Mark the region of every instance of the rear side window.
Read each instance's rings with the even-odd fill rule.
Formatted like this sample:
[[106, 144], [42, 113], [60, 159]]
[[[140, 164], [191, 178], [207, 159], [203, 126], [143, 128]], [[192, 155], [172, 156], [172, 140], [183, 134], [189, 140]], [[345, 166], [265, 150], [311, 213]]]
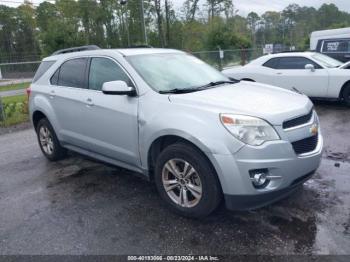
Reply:
[[48, 69], [57, 61], [43, 61], [40, 65], [36, 72], [34, 77], [32, 81], [33, 83], [36, 82]]
[[263, 64], [263, 66], [268, 67], [274, 69], [278, 68], [277, 67], [278, 62], [279, 58], [273, 58], [269, 60]]
[[[59, 70], [58, 76], [58, 80], [57, 82], [59, 86], [63, 86], [81, 88], [85, 88], [85, 82], [84, 84], [86, 66], [87, 64], [87, 58], [75, 58], [77, 59], [73, 59], [69, 60], [62, 64]], [[56, 79], [51, 80], [52, 81]]]
[[129, 78], [126, 74], [117, 63], [107, 58], [92, 58], [90, 66], [89, 81], [89, 89], [96, 90], [101, 90], [104, 82], [114, 81], [118, 80], [126, 82], [129, 86], [133, 86]]
[[322, 51], [324, 53], [329, 53], [344, 52], [342, 53], [350, 52], [350, 39], [344, 39], [340, 40], [335, 39], [331, 40], [326, 40], [323, 42]]

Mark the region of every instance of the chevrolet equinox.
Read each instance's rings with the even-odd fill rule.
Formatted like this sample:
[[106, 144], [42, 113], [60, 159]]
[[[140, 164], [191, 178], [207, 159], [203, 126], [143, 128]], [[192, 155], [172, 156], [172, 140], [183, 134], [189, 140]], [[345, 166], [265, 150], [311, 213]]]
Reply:
[[145, 48], [103, 50], [95, 46], [87, 46], [60, 50], [43, 60], [28, 91], [31, 120], [36, 131], [40, 147], [44, 155], [51, 161], [62, 160], [68, 149], [101, 161], [140, 173], [155, 183], [161, 197], [170, 208], [183, 216], [200, 217], [208, 215], [224, 200], [227, 208], [231, 210], [254, 209], [271, 203], [288, 195], [310, 178], [320, 164], [323, 144], [318, 117], [310, 100], [303, 94], [267, 85], [231, 79], [202, 61], [185, 52], [167, 49]]

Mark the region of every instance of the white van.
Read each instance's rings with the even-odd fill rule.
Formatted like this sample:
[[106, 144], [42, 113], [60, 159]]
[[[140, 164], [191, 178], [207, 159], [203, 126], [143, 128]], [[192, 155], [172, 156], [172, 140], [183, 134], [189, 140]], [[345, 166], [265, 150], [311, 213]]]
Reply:
[[311, 32], [310, 43], [310, 50], [319, 52], [341, 61], [346, 62], [350, 60], [350, 27], [346, 28], [334, 29], [327, 30], [317, 31]]

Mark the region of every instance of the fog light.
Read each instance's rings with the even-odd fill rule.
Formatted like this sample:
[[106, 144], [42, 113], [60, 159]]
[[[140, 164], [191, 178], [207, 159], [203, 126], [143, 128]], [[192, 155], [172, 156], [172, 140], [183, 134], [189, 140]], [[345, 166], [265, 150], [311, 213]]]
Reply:
[[260, 189], [266, 187], [270, 181], [267, 177], [268, 175], [268, 170], [266, 169], [261, 169], [257, 170], [252, 170], [249, 172], [252, 183], [254, 187]]
[[257, 173], [259, 174], [255, 174], [253, 179], [253, 183], [258, 186], [259, 186], [263, 185], [266, 181], [267, 180], [266, 175], [267, 174], [261, 173]]

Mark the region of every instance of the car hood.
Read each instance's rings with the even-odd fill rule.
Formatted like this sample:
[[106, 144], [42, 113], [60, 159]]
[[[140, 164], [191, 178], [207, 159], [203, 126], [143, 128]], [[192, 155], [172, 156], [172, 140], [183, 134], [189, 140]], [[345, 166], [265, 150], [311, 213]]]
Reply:
[[310, 111], [313, 106], [312, 102], [305, 95], [268, 85], [242, 81], [236, 84], [224, 85], [209, 89], [185, 94], [175, 94], [169, 95], [169, 100], [173, 103], [185, 105], [192, 107], [202, 107], [202, 109], [212, 111], [219, 113], [229, 113], [240, 114], [258, 117], [268, 121], [274, 125], [281, 125], [285, 120], [306, 114]]
[[345, 63], [344, 63], [340, 66], [337, 68], [342, 69], [346, 68], [350, 65], [350, 61], [349, 61]]

